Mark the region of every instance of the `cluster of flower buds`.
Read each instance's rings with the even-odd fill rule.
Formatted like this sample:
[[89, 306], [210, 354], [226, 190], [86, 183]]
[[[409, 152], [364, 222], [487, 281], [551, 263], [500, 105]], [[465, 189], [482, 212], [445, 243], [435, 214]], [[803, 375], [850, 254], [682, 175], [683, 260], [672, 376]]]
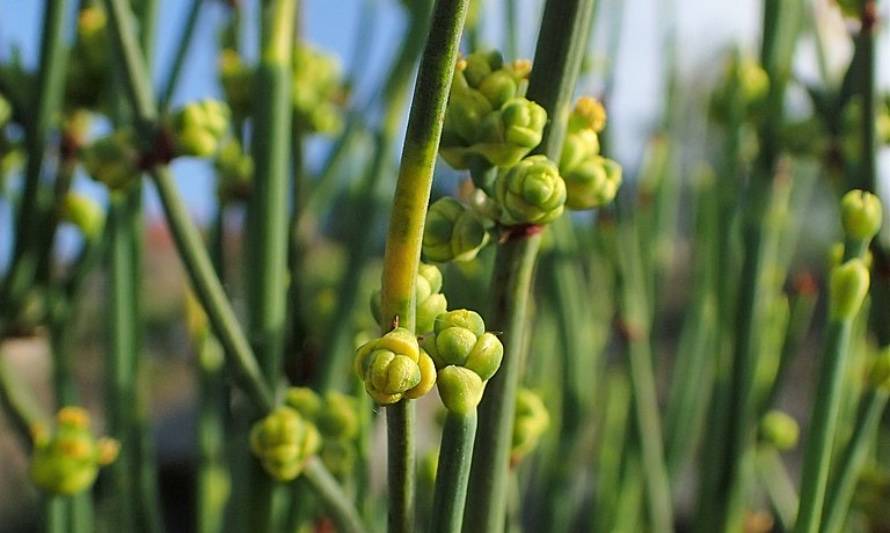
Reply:
[[[832, 268], [829, 285], [829, 310], [832, 320], [849, 320], [856, 316], [866, 297], [870, 282], [869, 272], [865, 257], [854, 257]], [[865, 191], [851, 190], [841, 199], [841, 220], [845, 235], [846, 243], [852, 246], [861, 245], [862, 250], [867, 250], [867, 245], [880, 229], [883, 214], [880, 201], [876, 195]]]
[[102, 183], [112, 190], [121, 190], [138, 180], [141, 173], [140, 168], [140, 152], [137, 146], [133, 129], [124, 128], [96, 140], [82, 150], [82, 162], [86, 171], [93, 179]]
[[709, 112], [712, 119], [719, 124], [728, 124], [734, 115], [741, 113], [742, 118], [750, 118], [758, 113], [763, 109], [769, 89], [769, 77], [765, 71], [754, 58], [740, 56], [733, 54], [727, 61], [723, 75], [719, 81], [711, 99]]
[[426, 394], [436, 382], [436, 368], [429, 354], [421, 348], [414, 334], [407, 329], [399, 327], [379, 338], [373, 339], [357, 349], [354, 361], [354, 368], [356, 373], [364, 383], [366, 391], [379, 405], [388, 405], [396, 403], [403, 398], [416, 399]]
[[251, 69], [236, 50], [231, 48], [223, 48], [217, 60], [218, 76], [224, 97], [235, 118], [243, 118], [249, 116], [251, 104], [251, 91], [253, 79], [253, 74]]
[[468, 169], [479, 164], [481, 158], [482, 166], [509, 167], [517, 163], [541, 142], [544, 127], [547, 120], [546, 111], [539, 105], [522, 97], [531, 64], [527, 61], [505, 63], [499, 51], [474, 53], [459, 61], [453, 79], [439, 153], [454, 169]]
[[501, 222], [506, 225], [533, 224], [546, 224], [556, 219], [563, 213], [567, 196], [566, 185], [556, 165], [545, 156], [537, 155], [527, 157], [514, 166], [499, 173], [495, 184], [497, 201], [501, 209]]
[[590, 97], [583, 97], [578, 100], [569, 120], [566, 136], [560, 158], [559, 170], [566, 186], [566, 207], [575, 210], [591, 209], [600, 207], [612, 201], [615, 197], [622, 180], [622, 170], [620, 165], [614, 161], [601, 156], [598, 134], [605, 126], [606, 118], [605, 108], [598, 101]]
[[302, 130], [307, 133], [333, 134], [342, 127], [341, 107], [344, 97], [340, 67], [336, 58], [313, 48], [302, 42], [295, 49], [293, 55], [293, 81], [292, 88], [295, 119]]
[[771, 410], [765, 414], [761, 420], [759, 430], [761, 439], [772, 446], [781, 451], [790, 450], [794, 448], [798, 443], [800, 430], [796, 420], [785, 412], [778, 410]]
[[109, 50], [106, 26], [107, 18], [103, 9], [95, 4], [82, 9], [78, 14], [76, 36], [67, 69], [66, 92], [65, 102], [68, 107], [77, 108], [97, 109], [108, 84], [109, 62]]
[[449, 411], [459, 414], [467, 414], [473, 411], [481, 400], [486, 381], [494, 375], [500, 366], [504, 351], [502, 343], [494, 334], [485, 331], [484, 321], [478, 313], [468, 310], [462, 309], [443, 313], [436, 318], [433, 334], [424, 338], [424, 347], [430, 354], [438, 370], [437, 387], [444, 405]]
[[511, 449], [511, 463], [516, 464], [531, 453], [537, 446], [541, 437], [549, 426], [550, 418], [547, 410], [539, 395], [527, 388], [519, 388], [517, 392]]
[[74, 192], [68, 192], [64, 198], [61, 206], [60, 219], [77, 227], [87, 240], [94, 240], [98, 238], [103, 230], [105, 217], [102, 209], [96, 201], [90, 198]]
[[359, 431], [359, 421], [357, 404], [354, 398], [335, 391], [329, 391], [323, 398], [311, 389], [304, 387], [292, 387], [286, 393], [285, 404], [296, 410], [306, 419], [315, 424], [322, 437], [320, 456], [328, 470], [337, 475], [344, 475], [352, 471], [356, 457], [355, 440]]
[[226, 104], [220, 101], [212, 99], [207, 99], [187, 104], [173, 114], [171, 122], [176, 155], [181, 156], [208, 157], [213, 156], [217, 152], [229, 130], [230, 112]]
[[90, 417], [84, 409], [70, 406], [60, 409], [56, 416], [56, 427], [51, 436], [41, 428], [33, 428], [34, 450], [30, 465], [30, 478], [39, 488], [52, 494], [71, 495], [84, 491], [92, 485], [97, 476], [99, 468], [114, 461], [118, 453], [119, 445], [116, 440], [104, 438], [96, 439], [90, 429]]
[[321, 444], [321, 438], [315, 426], [295, 409], [289, 406], [280, 406], [254, 424], [250, 434], [250, 448], [268, 474], [275, 479], [281, 481], [291, 481], [301, 473], [307, 461], [318, 452]]
[[479, 252], [489, 241], [489, 235], [483, 218], [470, 208], [454, 198], [444, 197], [430, 205], [425, 224], [422, 247], [424, 257], [428, 260], [436, 262], [467, 261], [473, 260]]
[[253, 160], [250, 154], [244, 152], [239, 142], [232, 137], [223, 142], [216, 154], [214, 165], [218, 177], [217, 194], [221, 201], [226, 202], [241, 200], [245, 200], [249, 197], [252, 186], [254, 167]]
[[[418, 268], [418, 274], [415, 285], [416, 302], [415, 323], [415, 332], [422, 333], [432, 331], [436, 317], [447, 310], [447, 302], [445, 295], [441, 293], [443, 281], [441, 271], [433, 265], [421, 263]], [[371, 306], [372, 313], [378, 324], [382, 321], [381, 300], [381, 294], [379, 290], [372, 293]]]

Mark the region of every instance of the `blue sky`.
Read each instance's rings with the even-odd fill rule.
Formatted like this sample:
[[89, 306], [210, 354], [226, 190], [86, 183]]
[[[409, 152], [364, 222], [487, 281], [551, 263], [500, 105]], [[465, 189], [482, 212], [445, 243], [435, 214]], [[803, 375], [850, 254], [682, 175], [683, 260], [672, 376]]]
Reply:
[[[757, 42], [760, 20], [760, 0], [624, 0], [626, 12], [619, 55], [615, 95], [609, 110], [616, 137], [615, 157], [630, 165], [639, 159], [648, 128], [658, 115], [661, 98], [660, 34], [658, 25], [671, 5], [675, 8], [681, 68], [688, 77], [714, 71], [703, 67], [714, 62], [723, 48], [734, 41], [753, 51]], [[358, 16], [363, 0], [304, 0], [303, 31], [309, 41], [338, 55], [348, 70], [359, 22]], [[223, 2], [207, 0], [174, 104], [219, 94], [216, 82], [216, 33], [225, 17]], [[44, 2], [35, 0], [0, 0], [0, 58], [7, 58], [12, 45], [21, 47], [26, 63], [32, 66], [36, 61], [42, 12]], [[397, 0], [375, 0], [377, 30], [368, 53], [369, 66], [359, 84], [357, 98], [361, 102], [374, 92], [405, 24]], [[196, 161], [179, 160], [174, 163], [174, 170], [183, 193], [196, 217], [203, 218], [211, 211], [214, 196], [208, 166]], [[158, 81], [166, 71], [189, 4], [189, 0], [160, 0], [155, 77]], [[521, 55], [532, 56], [540, 0], [520, 0], [521, 28]], [[489, 43], [501, 42], [501, 0], [488, 0], [483, 20], [487, 21], [482, 39]], [[829, 45], [839, 67], [846, 61], [847, 50], [842, 25], [837, 25], [836, 36]], [[0, 258], [7, 256], [9, 217], [8, 206], [0, 205]], [[804, 75], [812, 71], [812, 46], [804, 42], [799, 70]], [[101, 197], [101, 188], [81, 178], [76, 186]], [[890, 32], [885, 31], [881, 39], [881, 54], [890, 57]], [[885, 61], [879, 74], [884, 85], [890, 85], [889, 61]], [[152, 192], [148, 192], [148, 213], [160, 211]], [[882, 162], [884, 175], [890, 166], [885, 153]]]

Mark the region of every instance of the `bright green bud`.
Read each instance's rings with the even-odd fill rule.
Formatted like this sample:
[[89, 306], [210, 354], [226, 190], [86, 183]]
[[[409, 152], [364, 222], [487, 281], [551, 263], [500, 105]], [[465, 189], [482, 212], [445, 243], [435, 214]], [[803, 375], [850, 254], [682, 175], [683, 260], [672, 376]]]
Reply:
[[395, 354], [387, 350], [378, 350], [372, 353], [367, 374], [367, 384], [370, 390], [376, 391], [388, 395], [401, 394], [419, 384], [421, 380], [419, 365], [407, 356]]
[[70, 191], [64, 198], [61, 208], [61, 219], [70, 223], [77, 227], [88, 241], [99, 237], [104, 226], [104, 214], [102, 208], [92, 199], [82, 195]]
[[875, 388], [881, 388], [890, 391], [890, 347], [885, 347], [874, 359], [869, 369], [868, 380], [871, 386]]
[[225, 48], [220, 53], [218, 60], [218, 75], [225, 99], [235, 117], [245, 117], [249, 114], [251, 109], [252, 71], [245, 63], [237, 51], [230, 48]]
[[[418, 270], [418, 275], [415, 286], [416, 302], [415, 330], [419, 333], [424, 333], [433, 330], [433, 322], [436, 317], [447, 309], [447, 301], [444, 295], [440, 293], [442, 286], [442, 275], [436, 266], [421, 263]], [[372, 293], [371, 308], [372, 314], [378, 323], [382, 320], [381, 311], [381, 294], [379, 290]]]
[[12, 116], [12, 109], [8, 101], [0, 94], [0, 128], [6, 125]]
[[463, 363], [464, 367], [468, 368], [478, 374], [483, 381], [486, 381], [494, 375], [499, 368], [503, 358], [504, 351], [503, 344], [493, 333], [485, 332], [477, 341]]
[[481, 316], [474, 311], [463, 309], [445, 312], [435, 320], [435, 332], [439, 334], [450, 328], [460, 328], [468, 330], [476, 337], [480, 337], [485, 331], [485, 325]]
[[172, 124], [177, 156], [210, 157], [218, 151], [222, 140], [229, 128], [230, 112], [226, 104], [217, 100], [207, 99], [185, 105], [172, 116]]
[[306, 387], [291, 387], [286, 391], [284, 401], [285, 405], [297, 411], [304, 418], [311, 421], [316, 421], [322, 409], [322, 400], [316, 392], [310, 388]]
[[494, 166], [501, 167], [509, 167], [516, 164], [541, 142], [544, 128], [547, 121], [547, 114], [543, 107], [522, 97], [516, 97], [506, 102], [501, 109], [490, 114], [483, 120], [477, 141], [470, 150], [482, 156]]
[[140, 154], [135, 145], [134, 135], [132, 129], [122, 129], [95, 141], [83, 150], [82, 159], [86, 172], [94, 179], [104, 184], [112, 190], [122, 190], [139, 179], [141, 172], [139, 168]]
[[239, 199], [244, 200], [249, 196], [252, 186], [254, 167], [252, 157], [243, 151], [240, 144], [236, 139], [231, 138], [224, 141], [216, 155], [214, 163], [218, 177], [218, 196], [223, 202]]
[[86, 411], [78, 407], [65, 407], [58, 412], [55, 432], [51, 437], [38, 430], [35, 431], [35, 446], [30, 466], [30, 476], [35, 485], [52, 494], [71, 495], [84, 491], [92, 485], [98, 473], [99, 467], [113, 461], [117, 455], [118, 447], [117, 442], [109, 439], [95, 439], [89, 427], [89, 416]]
[[455, 199], [449, 197], [445, 197], [438, 200], [431, 205], [428, 212], [423, 237], [423, 253], [427, 260], [438, 262], [462, 261], [469, 261], [475, 258], [478, 253], [489, 241], [489, 235], [481, 218], [471, 210]]
[[324, 404], [318, 415], [317, 420], [318, 429], [325, 438], [340, 440], [350, 440], [355, 438], [359, 429], [359, 422], [356, 401], [351, 397], [336, 391], [330, 391], [325, 395]]
[[882, 223], [882, 206], [878, 197], [869, 192], [856, 189], [846, 193], [841, 200], [841, 216], [845, 234], [850, 239], [861, 241], [868, 241], [876, 235]]
[[591, 129], [583, 129], [576, 132], [567, 134], [564, 142], [559, 165], [560, 173], [564, 175], [578, 167], [582, 163], [591, 159], [599, 154], [600, 147], [597, 133]]
[[441, 314], [436, 320], [434, 336], [424, 339], [424, 346], [430, 353], [438, 368], [450, 366], [459, 366], [473, 371], [484, 381], [490, 379], [498, 369], [503, 357], [503, 345], [495, 335], [485, 332], [485, 326], [480, 314], [467, 310], [456, 310]]
[[324, 53], [301, 42], [296, 48], [293, 55], [293, 100], [295, 119], [302, 130], [308, 133], [332, 134], [339, 130], [342, 124], [341, 111], [342, 102], [344, 98], [341, 77], [341, 69], [336, 57]]
[[760, 425], [761, 438], [779, 450], [789, 450], [794, 448], [797, 444], [799, 436], [799, 427], [796, 421], [789, 415], [784, 412], [777, 410], [772, 410], [764, 415]]
[[441, 400], [447, 409], [454, 413], [464, 415], [468, 414], [475, 410], [481, 400], [484, 388], [484, 384], [480, 376], [471, 370], [457, 366], [447, 366], [439, 371], [437, 381], [437, 386]]
[[614, 199], [622, 181], [622, 170], [620, 165], [615, 161], [598, 156], [593, 156], [580, 164], [574, 169], [563, 174], [566, 190], [566, 206], [570, 209], [576, 210], [593, 209], [607, 204]]
[[383, 405], [397, 403], [406, 393], [417, 394], [423, 389], [425, 376], [422, 369], [426, 363], [420, 359], [426, 354], [420, 350], [416, 337], [406, 328], [397, 328], [382, 337], [368, 342], [357, 350], [354, 365], [355, 371], [364, 382], [366, 390], [373, 399]]
[[268, 415], [254, 424], [250, 434], [250, 443], [251, 449], [269, 475], [278, 481], [291, 481], [300, 474], [307, 460], [320, 450], [321, 441], [318, 430], [295, 410], [286, 406], [276, 408]]
[[502, 210], [502, 222], [509, 225], [524, 224], [545, 224], [554, 220], [562, 214], [566, 200], [566, 186], [558, 171], [556, 165], [545, 156], [538, 155], [528, 157], [507, 171], [499, 174], [496, 183], [496, 198]]
[[411, 389], [405, 392], [404, 396], [410, 399], [417, 399], [427, 394], [436, 383], [437, 375], [436, 367], [434, 361], [426, 351], [421, 350], [418, 362], [421, 378], [419, 383]]
[[607, 117], [606, 111], [601, 102], [589, 96], [579, 98], [569, 118], [567, 129], [568, 133], [574, 133], [585, 130], [591, 131], [598, 134], [605, 126]]
[[862, 259], [854, 258], [837, 267], [832, 270], [830, 280], [830, 290], [829, 303], [830, 315], [833, 320], [849, 320], [855, 317], [861, 307], [867, 293], [869, 285], [869, 273]]
[[516, 463], [533, 451], [537, 446], [541, 437], [548, 427], [550, 422], [549, 414], [540, 397], [531, 390], [524, 388], [518, 388], [516, 396], [516, 406], [514, 420], [511, 450], [511, 461]]

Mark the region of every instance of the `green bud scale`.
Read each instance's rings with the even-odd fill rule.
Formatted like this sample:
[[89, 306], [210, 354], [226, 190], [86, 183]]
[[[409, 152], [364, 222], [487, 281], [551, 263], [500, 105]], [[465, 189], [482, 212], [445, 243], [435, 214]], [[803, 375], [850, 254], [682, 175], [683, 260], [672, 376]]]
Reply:
[[461, 262], [473, 260], [479, 252], [489, 241], [489, 235], [482, 219], [473, 211], [455, 199], [448, 197], [444, 197], [433, 203], [429, 209], [424, 229], [423, 244], [423, 254], [427, 260], [437, 262], [445, 262], [456, 261]]
[[567, 195], [565, 182], [559, 174], [557, 166], [545, 156], [537, 155], [526, 158], [510, 169], [499, 174], [496, 183], [496, 198], [502, 210], [501, 222], [507, 225], [530, 224], [546, 224], [556, 219], [563, 213]]
[[254, 424], [250, 434], [250, 444], [251, 450], [269, 475], [278, 481], [289, 481], [295, 479], [301, 472], [307, 460], [319, 451], [321, 441], [318, 430], [296, 410], [287, 406], [280, 406], [265, 417]]
[[426, 394], [435, 382], [435, 367], [428, 354], [421, 349], [414, 334], [404, 328], [396, 328], [382, 337], [372, 340], [357, 349], [353, 368], [364, 383], [367, 392], [378, 404], [385, 405], [396, 403], [404, 397], [414, 399]]

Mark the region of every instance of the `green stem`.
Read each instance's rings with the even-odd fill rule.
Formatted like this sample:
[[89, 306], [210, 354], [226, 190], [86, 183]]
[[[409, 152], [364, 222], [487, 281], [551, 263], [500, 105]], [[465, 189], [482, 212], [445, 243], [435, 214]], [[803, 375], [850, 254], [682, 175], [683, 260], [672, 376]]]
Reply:
[[881, 389], [873, 389], [868, 391], [861, 401], [856, 419], [852, 436], [838, 459], [837, 470], [828, 488], [822, 520], [821, 533], [840, 533], [843, 528], [850, 504], [853, 498], [857, 482], [868, 457], [868, 451], [879, 428], [882, 416], [888, 401], [888, 391]]
[[159, 100], [159, 107], [162, 111], [169, 108], [180, 78], [186, 58], [188, 54], [203, 2], [203, 0], [192, 0], [185, 23], [179, 37], [175, 53], [173, 62], [167, 75], [165, 84]]
[[45, 414], [41, 412], [40, 407], [31, 391], [26, 389], [21, 379], [11, 370], [4, 354], [0, 351], [0, 404], [4, 409], [7, 415], [7, 419], [20, 438], [21, 442], [28, 448], [32, 445], [32, 428], [47, 424], [48, 420]]
[[794, 532], [799, 533], [815, 533], [819, 531], [832, 453], [833, 442], [841, 405], [843, 383], [850, 342], [853, 319], [832, 320], [829, 325], [826, 347], [820, 366], [819, 378], [811, 420], [811, 427], [807, 440], [801, 484], [801, 500]]
[[474, 441], [477, 425], [477, 415], [475, 411], [465, 415], [448, 412], [444, 422], [436, 480], [431, 522], [429, 531], [439, 533], [460, 533], [462, 524]]
[[756, 459], [758, 476], [784, 531], [790, 531], [793, 527], [798, 505], [798, 499], [794, 485], [778, 451], [770, 446], [758, 450]]
[[306, 465], [303, 472], [302, 478], [310, 486], [332, 518], [340, 533], [363, 533], [367, 531], [355, 507], [331, 474], [325, 468], [319, 459], [313, 458]]
[[198, 343], [199, 375], [199, 394], [197, 435], [199, 460], [197, 479], [197, 493], [196, 530], [200, 533], [221, 533], [225, 524], [225, 508], [229, 499], [231, 483], [230, 473], [225, 461], [226, 447], [226, 433], [224, 423], [224, 415], [226, 408], [226, 394], [223, 363], [224, 359], [222, 348], [213, 336], [208, 334]]
[[43, 495], [43, 521], [44, 519], [43, 529], [44, 533], [67, 533], [69, 522], [69, 498], [64, 496]]
[[[458, 49], [469, 0], [437, 0], [433, 13], [431, 28], [418, 72], [414, 96], [409, 117], [386, 243], [382, 280], [382, 329], [387, 332], [395, 322], [413, 332], [415, 321], [415, 284], [420, 258], [423, 229], [450, 86], [458, 54]], [[387, 408], [388, 463], [390, 496], [389, 531], [393, 533], [414, 531], [414, 405], [409, 399]]]

